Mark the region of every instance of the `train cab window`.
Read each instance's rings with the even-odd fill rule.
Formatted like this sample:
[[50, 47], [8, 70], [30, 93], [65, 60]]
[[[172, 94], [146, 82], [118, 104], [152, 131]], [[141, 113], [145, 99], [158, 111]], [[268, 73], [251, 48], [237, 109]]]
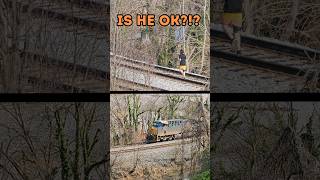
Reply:
[[154, 122], [153, 126], [157, 128], [162, 127], [165, 125], [160, 122]]

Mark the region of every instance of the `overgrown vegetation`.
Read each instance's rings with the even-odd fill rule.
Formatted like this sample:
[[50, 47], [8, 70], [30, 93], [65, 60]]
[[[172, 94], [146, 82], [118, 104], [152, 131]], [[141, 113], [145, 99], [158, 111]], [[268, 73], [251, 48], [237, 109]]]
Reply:
[[[145, 142], [147, 130], [152, 125], [155, 120], [184, 119], [190, 120], [191, 129], [187, 132], [183, 131], [177, 141], [181, 140], [181, 143], [175, 147], [173, 158], [169, 153], [167, 157], [162, 154], [159, 148], [159, 158], [165, 158], [162, 160], [155, 160], [151, 157], [145, 157], [141, 154], [148, 154], [149, 150], [138, 150], [132, 153], [133, 158], [132, 162], [123, 162], [119, 159], [123, 158], [119, 153], [111, 157], [113, 169], [112, 178], [121, 178], [125, 176], [129, 176], [133, 178], [154, 178], [163, 175], [154, 173], [163, 170], [168, 172], [165, 177], [183, 177], [186, 175], [191, 176], [200, 172], [198, 170], [205, 171], [210, 169], [209, 135], [209, 100], [207, 95], [115, 95], [111, 97], [111, 125], [112, 147], [117, 148], [125, 146], [131, 147], [135, 147]], [[124, 126], [124, 122], [128, 121], [129, 114], [133, 111], [131, 107], [135, 103], [138, 110], [136, 114], [141, 114], [138, 118], [138, 124], [137, 131], [135, 131], [136, 125]], [[167, 162], [162, 168], [150, 168], [148, 163], [156, 161], [160, 165], [154, 167], [162, 166], [161, 163]], [[129, 164], [134, 163], [129, 169], [130, 174], [124, 175], [129, 170], [124, 169], [125, 164]], [[184, 142], [186, 138], [193, 143]], [[125, 156], [131, 157], [129, 153]], [[130, 136], [130, 141], [127, 140]], [[207, 175], [202, 176], [207, 178]]]
[[211, 151], [214, 178], [221, 179], [254, 179], [258, 178], [263, 179], [285, 179], [296, 178], [300, 179], [319, 178], [320, 162], [319, 156], [320, 134], [319, 129], [320, 123], [319, 119], [320, 115], [316, 104], [312, 112], [304, 107], [306, 106], [312, 109], [311, 103], [245, 103], [241, 105], [237, 103], [219, 103], [214, 106], [213, 110], [214, 112], [212, 134], [214, 144]]
[[49, 104], [35, 103], [28, 104], [24, 103], [0, 104], [1, 119], [0, 128], [1, 135], [0, 158], [0, 180], [30, 179], [45, 179], [52, 180], [56, 179], [67, 180], [73, 179], [74, 180], [104, 179], [108, 177], [107, 170], [106, 138], [105, 123], [106, 114], [105, 112], [106, 106], [102, 104], [86, 103], [53, 103]]
[[[116, 18], [111, 18], [111, 51], [116, 54], [120, 54], [124, 56], [154, 64], [173, 68], [177, 68], [178, 62], [178, 55], [181, 49], [185, 50], [189, 71], [200, 74], [209, 75], [209, 49], [210, 45], [209, 30], [209, 24], [210, 20], [209, 15], [209, 1], [191, 0], [183, 0], [179, 1], [165, 0], [158, 1], [150, 0], [125, 2], [121, 0], [111, 1], [111, 16], [114, 17], [118, 14], [130, 14], [134, 15], [143, 13], [156, 14], [156, 27], [144, 27], [133, 25], [129, 27], [120, 27], [116, 26]], [[199, 14], [202, 18], [199, 26], [185, 26], [187, 27], [177, 26], [173, 27], [171, 26], [163, 27], [158, 25], [157, 18], [163, 14]]]
[[205, 171], [193, 177], [192, 176], [192, 180], [210, 180], [210, 171], [208, 170], [206, 171]]

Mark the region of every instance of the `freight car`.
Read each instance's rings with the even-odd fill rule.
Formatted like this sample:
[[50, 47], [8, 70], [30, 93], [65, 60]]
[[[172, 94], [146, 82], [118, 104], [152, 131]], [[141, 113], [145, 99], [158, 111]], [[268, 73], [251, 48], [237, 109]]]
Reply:
[[191, 131], [191, 124], [189, 120], [181, 119], [174, 119], [170, 120], [162, 121], [164, 120], [158, 120], [153, 123], [152, 127], [149, 128], [147, 132], [146, 141], [148, 143], [169, 140], [173, 140], [178, 136], [180, 136], [183, 132], [186, 137]]

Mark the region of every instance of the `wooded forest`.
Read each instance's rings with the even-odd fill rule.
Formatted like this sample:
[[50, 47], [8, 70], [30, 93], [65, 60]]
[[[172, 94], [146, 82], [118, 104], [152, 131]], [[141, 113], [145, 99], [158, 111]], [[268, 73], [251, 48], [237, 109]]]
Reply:
[[[209, 101], [208, 97], [197, 96], [193, 97], [192, 96], [170, 95], [145, 95], [139, 96], [141, 95], [130, 94], [132, 95], [123, 95], [111, 96], [111, 102], [112, 106], [110, 110], [111, 116], [111, 127], [110, 131], [111, 135], [111, 142], [112, 146], [119, 145], [128, 145], [140, 142], [144, 142], [147, 128], [152, 126], [153, 122], [160, 119], [166, 120], [178, 118], [191, 119], [197, 122], [201, 120], [206, 127], [205, 129], [209, 130]], [[208, 133], [207, 131], [202, 133]]]
[[211, 121], [211, 135], [212, 139], [211, 150], [211, 155], [212, 175], [213, 179], [260, 179], [264, 180], [275, 179], [307, 180], [320, 178], [320, 133], [319, 129], [320, 125], [320, 116], [318, 103], [304, 102], [269, 102], [267, 103], [214, 103], [212, 109], [213, 113], [213, 117]]
[[33, 179], [43, 179], [52, 180], [56, 179], [65, 180], [71, 180], [108, 179], [108, 156], [107, 154], [108, 144], [106, 128], [107, 108], [106, 104], [100, 103], [4, 103], [0, 103], [0, 112], [1, 116], [0, 123], [0, 180]]
[[[110, 136], [111, 152], [113, 148], [119, 150], [127, 148], [131, 148], [147, 146], [160, 146], [164, 143], [173, 144], [171, 150], [164, 147], [142, 149], [138, 149], [131, 153], [111, 153], [110, 160], [111, 172], [111, 179], [178, 179], [186, 177], [203, 176], [209, 178], [209, 138], [210, 134], [209, 115], [210, 104], [208, 95], [162, 95], [152, 94], [144, 95], [131, 94], [127, 95], [111, 95], [110, 124]], [[188, 137], [184, 131], [181, 137], [177, 137], [177, 139], [164, 142], [159, 142], [148, 144], [146, 142], [147, 129], [152, 127], [155, 120], [162, 120], [167, 121], [171, 119], [184, 119], [189, 121], [192, 125]]]
[[[131, 1], [116, 0], [111, 2], [111, 16], [112, 16], [110, 24], [111, 28], [110, 46], [111, 52], [149, 63], [173, 68], [177, 68], [178, 64], [178, 56], [181, 48], [184, 50], [187, 57], [187, 63], [190, 72], [206, 75], [209, 75], [209, 48], [210, 44], [209, 31], [209, 11], [210, 9], [208, 0], [203, 1], [197, 0], [181, 0], [177, 1], [169, 0], [163, 0], [159, 1], [155, 0]], [[202, 18], [199, 26], [171, 27], [173, 26], [162, 27], [157, 24], [157, 17], [163, 14], [183, 14], [199, 14]], [[142, 14], [143, 13], [155, 14], [156, 18], [156, 27], [139, 27], [134, 24], [129, 27], [117, 27], [117, 14], [131, 14], [134, 21], [136, 14]]]

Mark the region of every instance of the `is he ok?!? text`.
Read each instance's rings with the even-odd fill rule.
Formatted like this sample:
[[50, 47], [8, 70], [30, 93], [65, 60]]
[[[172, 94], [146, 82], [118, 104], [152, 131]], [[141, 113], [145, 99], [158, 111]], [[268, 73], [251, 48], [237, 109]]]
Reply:
[[[193, 26], [191, 25], [199, 26], [200, 24], [201, 16], [197, 14], [193, 15], [189, 14], [190, 15], [182, 14], [183, 15], [175, 14], [170, 15], [164, 14], [158, 18], [158, 21], [159, 25], [164, 26], [187, 26], [185, 25]], [[151, 14], [138, 14], [135, 19], [137, 20], [135, 22], [137, 26], [155, 26], [155, 15]], [[120, 26], [130, 26], [133, 24], [133, 20], [132, 16], [128, 14], [126, 15], [118, 14], [117, 17], [117, 25]]]

